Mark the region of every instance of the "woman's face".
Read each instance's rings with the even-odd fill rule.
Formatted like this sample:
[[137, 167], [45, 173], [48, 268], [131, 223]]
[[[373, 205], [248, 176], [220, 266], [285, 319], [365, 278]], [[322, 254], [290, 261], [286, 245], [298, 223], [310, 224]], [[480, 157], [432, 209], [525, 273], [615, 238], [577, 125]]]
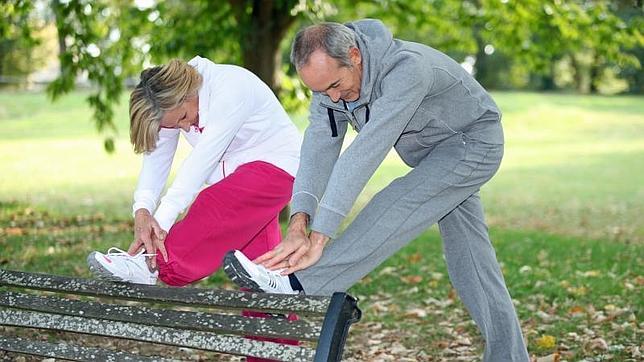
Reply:
[[165, 113], [160, 124], [162, 128], [180, 128], [187, 132], [189, 131], [192, 126], [198, 126], [199, 120], [199, 99], [197, 94], [193, 96], [189, 97], [179, 106]]

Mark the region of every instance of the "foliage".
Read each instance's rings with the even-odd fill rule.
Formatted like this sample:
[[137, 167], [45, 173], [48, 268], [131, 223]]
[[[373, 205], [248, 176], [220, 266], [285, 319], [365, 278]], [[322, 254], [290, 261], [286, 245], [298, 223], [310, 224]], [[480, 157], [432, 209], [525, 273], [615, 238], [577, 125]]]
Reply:
[[38, 25], [34, 23], [34, 19], [31, 15], [34, 10], [34, 5], [32, 1], [22, 0], [0, 2], [0, 13], [3, 14], [3, 20], [0, 24], [0, 75], [3, 76], [9, 75], [14, 77], [27, 74], [33, 70], [33, 63], [30, 58], [32, 49], [39, 44], [38, 39], [33, 34]]
[[[48, 89], [53, 99], [72, 90], [79, 76], [85, 75], [94, 88], [87, 100], [93, 108], [96, 128], [107, 133], [106, 147], [109, 151], [114, 145], [113, 105], [119, 100], [125, 80], [134, 81], [141, 68], [164, 62], [173, 57], [188, 58], [196, 54], [211, 58], [218, 62], [243, 65], [253, 71], [277, 93], [291, 110], [303, 106], [302, 96], [307, 94], [292, 68], [280, 64], [287, 64], [288, 41], [299, 24], [328, 20], [345, 21], [366, 17], [381, 18], [400, 38], [423, 42], [446, 52], [458, 60], [473, 63], [475, 75], [486, 87], [522, 86], [535, 79], [545, 88], [555, 88], [556, 65], [565, 61], [574, 75], [571, 79], [579, 90], [596, 91], [602, 79], [624, 75], [632, 82], [639, 82], [641, 50], [643, 44], [641, 11], [628, 11], [632, 5], [606, 0], [464, 0], [384, 0], [370, 1], [280, 0], [265, 2], [246, 0], [176, 0], [137, 2], [122, 0], [51, 0], [50, 7], [58, 29], [61, 75]], [[0, 27], [0, 39], [18, 39], [26, 49], [35, 46], [30, 42], [32, 25], [26, 20], [33, 12], [35, 0], [14, 0], [2, 5], [10, 19]]]
[[[466, 56], [475, 54], [476, 62], [474, 72], [484, 85], [490, 87], [499, 86], [494, 80], [489, 80], [489, 72], [494, 77], [503, 77], [505, 73], [491, 67], [500, 65], [491, 63], [485, 58], [498, 57], [498, 52], [511, 61], [511, 67], [523, 68], [521, 72], [553, 77], [553, 66], [564, 57], [577, 57], [587, 53], [591, 53], [595, 76], [599, 75], [599, 68], [615, 66], [625, 69], [631, 68], [640, 69], [640, 59], [626, 50], [644, 46], [644, 40], [641, 30], [642, 19], [641, 12], [626, 19], [619, 18], [618, 3], [608, 0], [577, 0], [573, 1], [553, 0], [526, 0], [522, 1], [506, 0], [429, 1], [381, 0], [376, 2], [360, 2], [353, 6], [354, 12], [338, 12], [338, 19], [346, 21], [355, 16], [380, 18], [390, 25], [399, 38], [423, 42], [448, 53], [460, 61], [465, 61]], [[575, 70], [581, 83], [581, 73], [591, 71], [580, 65]], [[337, 7], [351, 8], [350, 0]]]

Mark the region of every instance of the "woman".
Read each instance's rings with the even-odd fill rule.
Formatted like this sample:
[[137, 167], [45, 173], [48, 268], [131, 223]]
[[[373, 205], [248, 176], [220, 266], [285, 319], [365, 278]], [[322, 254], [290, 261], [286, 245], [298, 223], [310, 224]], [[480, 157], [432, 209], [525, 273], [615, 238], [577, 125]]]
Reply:
[[[290, 201], [294, 176], [298, 166], [301, 136], [270, 89], [252, 73], [238, 66], [217, 64], [198, 56], [187, 63], [177, 60], [141, 72], [141, 80], [130, 96], [130, 137], [136, 153], [144, 153], [143, 164], [134, 198], [134, 241], [127, 252], [113, 247], [106, 253], [95, 251], [88, 256], [89, 269], [99, 278], [145, 284], [155, 284], [158, 278], [168, 285], [182, 286], [210, 275], [218, 269], [227, 250], [240, 249], [249, 256], [257, 257], [274, 248], [281, 240], [278, 218], [279, 211]], [[159, 197], [168, 177], [181, 132], [194, 148], [182, 164], [173, 183], [158, 204]], [[174, 222], [194, 198], [194, 202], [182, 220]], [[211, 185], [200, 191], [204, 184]]]

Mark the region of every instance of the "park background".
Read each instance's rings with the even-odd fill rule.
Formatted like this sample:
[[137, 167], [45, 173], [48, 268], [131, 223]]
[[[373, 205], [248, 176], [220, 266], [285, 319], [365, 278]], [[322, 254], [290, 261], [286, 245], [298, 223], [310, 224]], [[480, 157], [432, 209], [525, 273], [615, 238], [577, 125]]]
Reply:
[[[132, 237], [131, 198], [141, 161], [128, 144], [127, 88], [135, 84], [142, 68], [178, 57], [187, 60], [197, 53], [218, 62], [245, 65], [274, 89], [301, 131], [305, 128], [309, 95], [288, 63], [288, 49], [294, 34], [301, 26], [325, 20], [342, 22], [365, 17], [380, 18], [398, 38], [422, 42], [451, 55], [489, 89], [502, 110], [507, 143], [505, 159], [498, 175], [481, 190], [492, 237], [532, 355], [541, 357], [557, 355], [564, 361], [636, 361], [642, 358], [644, 263], [644, 144], [643, 9], [641, 1], [488, 0], [270, 1], [118, 1], [26, 1], [10, 0], [1, 3], [0, 48], [0, 268], [89, 277], [84, 258], [90, 250], [129, 245]], [[345, 356], [349, 360], [467, 361], [480, 359], [482, 340], [449, 283], [437, 230], [431, 228], [349, 291], [359, 297], [365, 318], [352, 328]], [[351, 215], [390, 181], [409, 170], [392, 152], [364, 189]], [[232, 288], [220, 272], [198, 284], [203, 287]], [[183, 143], [177, 161], [190, 151]]]

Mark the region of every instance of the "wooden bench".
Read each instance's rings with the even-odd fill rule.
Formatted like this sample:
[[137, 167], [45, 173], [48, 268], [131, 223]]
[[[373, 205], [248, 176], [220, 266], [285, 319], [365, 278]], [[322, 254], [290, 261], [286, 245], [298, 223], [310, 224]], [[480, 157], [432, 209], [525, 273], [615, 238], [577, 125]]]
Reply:
[[[189, 353], [197, 350], [291, 361], [340, 361], [349, 326], [362, 316], [355, 299], [345, 293], [336, 293], [331, 297], [282, 295], [206, 289], [161, 287], [4, 270], [0, 268], [0, 325], [9, 326], [0, 328], [0, 351], [74, 360], [177, 360], [173, 352], [163, 357], [131, 353], [133, 349], [121, 350], [106, 348], [107, 343], [98, 346], [84, 346], [75, 342], [80, 339], [77, 334], [102, 336], [101, 341], [116, 341], [112, 338], [136, 341], [127, 343], [138, 345], [146, 342], [180, 347], [171, 349]], [[74, 343], [25, 339], [23, 335], [35, 328], [40, 336], [46, 333], [48, 339], [70, 334], [76, 337]], [[288, 345], [246, 338], [245, 336], [280, 338], [299, 340], [301, 345]], [[259, 311], [274, 314], [271, 318], [244, 317], [238, 314], [242, 310]], [[283, 315], [296, 312], [300, 320], [289, 321]], [[66, 332], [62, 333], [41, 332], [41, 329]]]

